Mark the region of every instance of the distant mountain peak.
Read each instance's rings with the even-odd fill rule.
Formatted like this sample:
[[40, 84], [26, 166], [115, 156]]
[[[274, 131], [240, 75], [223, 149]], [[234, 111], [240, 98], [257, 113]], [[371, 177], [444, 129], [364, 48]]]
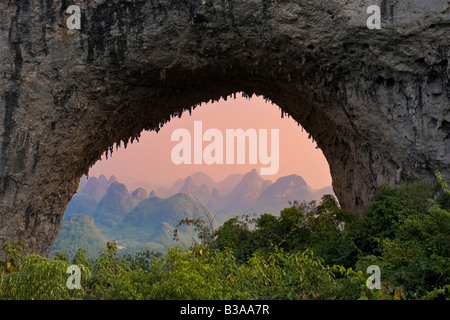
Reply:
[[116, 190], [122, 192], [127, 192], [128, 194], [128, 190], [125, 184], [121, 183], [116, 181], [116, 182], [111, 183], [110, 187], [108, 188], [107, 193], [110, 192], [112, 192]]
[[139, 202], [147, 198], [148, 198], [148, 196], [147, 192], [144, 188], [140, 187], [131, 193], [131, 197], [137, 202]]
[[190, 175], [189, 177], [194, 178], [192, 179], [198, 178], [202, 178], [211, 179], [208, 175], [200, 171], [199, 171], [197, 172], [196, 172]]
[[186, 178], [182, 188], [177, 192], [183, 192], [188, 193], [188, 192], [193, 190], [196, 189], [197, 186], [194, 183], [191, 177], [190, 176]]
[[283, 182], [295, 183], [299, 185], [304, 186], [306, 187], [307, 185], [306, 181], [301, 176], [294, 174], [286, 176], [280, 178], [276, 180], [278, 181]]
[[209, 190], [207, 186], [205, 184], [201, 184], [200, 186], [196, 185], [191, 177], [187, 177], [183, 186], [178, 192], [181, 193], [185, 193], [190, 195], [202, 202], [206, 202], [209, 201], [211, 195]]
[[81, 185], [80, 183], [80, 187], [77, 193], [83, 194], [89, 196], [93, 198], [98, 202], [104, 197], [107, 191], [111, 184], [118, 181], [114, 181], [115, 177], [108, 180], [106, 178], [102, 173], [98, 178], [94, 177], [89, 178]]
[[217, 188], [213, 188], [213, 189], [211, 193], [212, 197], [216, 197], [220, 196], [220, 195]]
[[135, 203], [133, 199], [129, 193], [126, 186], [124, 184], [117, 182], [113, 182], [107, 191], [105, 195], [101, 200], [98, 206], [96, 214], [97, 218], [99, 217], [99, 212], [102, 216], [101, 212], [111, 212], [117, 214], [125, 214], [129, 211], [134, 207]]
[[265, 179], [261, 178], [256, 169], [253, 169], [247, 173], [242, 177], [241, 182], [246, 180], [253, 181], [257, 179], [262, 181]]
[[260, 196], [258, 200], [259, 204], [270, 205], [270, 203], [275, 203], [279, 200], [287, 206], [287, 200], [309, 201], [314, 199], [316, 193], [310, 188], [302, 177], [294, 174], [282, 177], [276, 180], [276, 182], [267, 187], [264, 191]]

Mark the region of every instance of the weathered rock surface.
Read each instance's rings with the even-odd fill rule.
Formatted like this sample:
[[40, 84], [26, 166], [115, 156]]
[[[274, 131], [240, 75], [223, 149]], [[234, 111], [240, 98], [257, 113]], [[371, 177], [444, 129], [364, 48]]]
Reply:
[[[381, 0], [382, 30], [366, 28], [368, 0], [235, 1], [227, 0], [129, 0], [53, 1], [17, 0], [0, 2], [0, 244], [10, 239], [46, 256], [58, 234], [63, 213], [81, 178], [106, 150], [138, 136], [143, 129], [157, 129], [171, 117], [194, 105], [241, 91], [249, 95], [256, 93], [270, 99], [299, 122], [315, 139], [329, 162], [335, 192], [344, 207], [359, 211], [382, 183], [397, 184], [433, 178], [435, 169], [439, 169], [445, 179], [450, 180], [450, 124], [449, 101], [450, 8], [447, 0]], [[66, 8], [72, 4], [80, 5], [83, 23], [80, 30], [68, 30]]]

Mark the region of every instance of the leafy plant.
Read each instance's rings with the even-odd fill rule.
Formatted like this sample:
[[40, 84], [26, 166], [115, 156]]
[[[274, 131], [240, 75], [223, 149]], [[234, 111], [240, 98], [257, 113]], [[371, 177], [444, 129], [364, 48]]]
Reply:
[[[210, 220], [186, 220], [182, 222], [196, 226], [200, 242], [187, 249], [171, 247], [165, 255], [148, 250], [132, 255], [118, 256], [116, 242], [108, 242], [95, 259], [88, 256], [86, 249], [79, 248], [70, 261], [81, 270], [81, 289], [67, 288], [69, 254], [59, 251], [51, 260], [31, 253], [22, 257], [22, 248], [9, 243], [3, 245], [5, 261], [1, 261], [0, 299], [257, 299], [450, 299], [450, 212], [436, 195], [442, 192], [443, 185], [418, 184], [401, 187], [383, 186], [360, 218], [343, 211], [332, 196], [324, 196], [320, 202], [300, 203], [294, 202], [277, 216], [265, 214], [255, 218], [243, 216], [230, 219], [216, 230]], [[381, 289], [367, 289], [366, 282], [368, 277], [367, 266], [376, 265], [381, 269]]]

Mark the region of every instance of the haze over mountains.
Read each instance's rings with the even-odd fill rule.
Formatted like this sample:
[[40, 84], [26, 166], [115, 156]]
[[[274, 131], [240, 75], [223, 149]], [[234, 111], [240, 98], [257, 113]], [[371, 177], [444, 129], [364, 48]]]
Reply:
[[[158, 250], [173, 244], [173, 231], [179, 221], [185, 218], [206, 218], [205, 208], [213, 214], [217, 213], [216, 220], [217, 226], [233, 216], [249, 213], [261, 214], [266, 213], [278, 214], [283, 208], [288, 207], [290, 201], [309, 201], [320, 198], [325, 194], [333, 194], [331, 187], [315, 190], [309, 187], [302, 177], [294, 174], [280, 178], [275, 182], [261, 178], [255, 169], [244, 175], [240, 174], [231, 175], [222, 181], [216, 182], [207, 175], [200, 172], [176, 181], [171, 187], [157, 187], [152, 191], [139, 187], [130, 192], [126, 185], [121, 183], [112, 175], [108, 180], [103, 174], [98, 177], [83, 177], [78, 190], [67, 207], [63, 221], [60, 235], [53, 249], [63, 250], [68, 237], [75, 241], [76, 232], [80, 232], [80, 223], [90, 229], [83, 234], [88, 233], [95, 248], [106, 239], [116, 240], [121, 248], [140, 250], [147, 248]], [[193, 229], [188, 227], [179, 228], [179, 238], [186, 240], [180, 245], [187, 245], [192, 239]], [[100, 232], [92, 229], [97, 228]]]
[[[222, 181], [216, 182], [204, 173], [198, 172], [182, 179], [178, 179], [170, 188], [158, 187], [153, 190], [148, 190], [150, 197], [168, 198], [178, 193], [185, 193], [197, 200], [212, 212], [215, 213], [220, 210], [225, 216], [253, 212], [258, 213], [270, 213], [277, 214], [281, 210], [289, 205], [289, 201], [309, 201], [320, 198], [325, 194], [333, 194], [332, 187], [327, 187], [316, 190], [309, 187], [302, 177], [295, 174], [279, 178], [276, 182], [265, 180], [254, 169], [244, 175], [240, 174], [232, 174]], [[74, 212], [91, 214], [96, 210], [104, 211], [110, 207], [113, 212], [117, 206], [122, 207], [127, 212], [141, 201], [147, 198], [147, 190], [141, 187], [137, 188], [131, 192], [124, 184], [121, 188], [116, 184], [109, 190], [114, 183], [119, 183], [116, 177], [112, 176], [108, 180], [103, 174], [98, 177], [83, 177], [80, 183], [80, 187], [67, 208], [66, 215]], [[119, 197], [123, 203], [117, 204]], [[102, 199], [109, 192], [107, 199]]]

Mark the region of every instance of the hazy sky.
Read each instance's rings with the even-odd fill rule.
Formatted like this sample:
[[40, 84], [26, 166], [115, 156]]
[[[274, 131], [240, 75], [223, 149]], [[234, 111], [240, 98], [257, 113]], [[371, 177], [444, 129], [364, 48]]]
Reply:
[[[191, 116], [187, 110], [180, 118], [174, 118], [158, 132], [143, 132], [139, 141], [113, 152], [112, 156], [97, 162], [90, 170], [89, 175], [96, 176], [103, 174], [108, 178], [114, 174], [122, 183], [136, 185], [141, 181], [151, 184], [169, 186], [179, 178], [184, 178], [193, 173], [201, 171], [207, 174], [217, 182], [234, 173], [246, 173], [255, 168], [260, 174], [260, 168], [270, 166], [261, 164], [258, 157], [258, 164], [248, 165], [248, 153], [246, 157], [246, 164], [185, 164], [175, 165], [172, 161], [171, 157], [172, 149], [180, 142], [171, 140], [172, 131], [181, 128], [187, 129], [190, 133], [193, 146], [194, 134], [194, 121], [201, 120], [203, 133], [209, 129], [218, 129], [223, 134], [224, 154], [226, 158], [226, 129], [257, 129], [267, 129], [268, 135], [268, 148], [270, 157], [271, 129], [279, 129], [279, 169], [277, 175], [266, 175], [261, 177], [275, 181], [278, 177], [294, 174], [301, 175], [312, 188], [319, 188], [331, 185], [331, 179], [328, 164], [320, 149], [316, 149], [316, 145], [293, 119], [286, 116], [281, 119], [281, 111], [277, 105], [265, 102], [263, 97], [254, 96], [250, 99], [243, 98], [238, 93], [235, 100], [231, 96], [226, 101], [222, 100], [214, 103], [205, 103], [193, 110]], [[212, 142], [203, 141], [203, 149]], [[192, 160], [194, 156], [194, 148], [192, 148]]]

